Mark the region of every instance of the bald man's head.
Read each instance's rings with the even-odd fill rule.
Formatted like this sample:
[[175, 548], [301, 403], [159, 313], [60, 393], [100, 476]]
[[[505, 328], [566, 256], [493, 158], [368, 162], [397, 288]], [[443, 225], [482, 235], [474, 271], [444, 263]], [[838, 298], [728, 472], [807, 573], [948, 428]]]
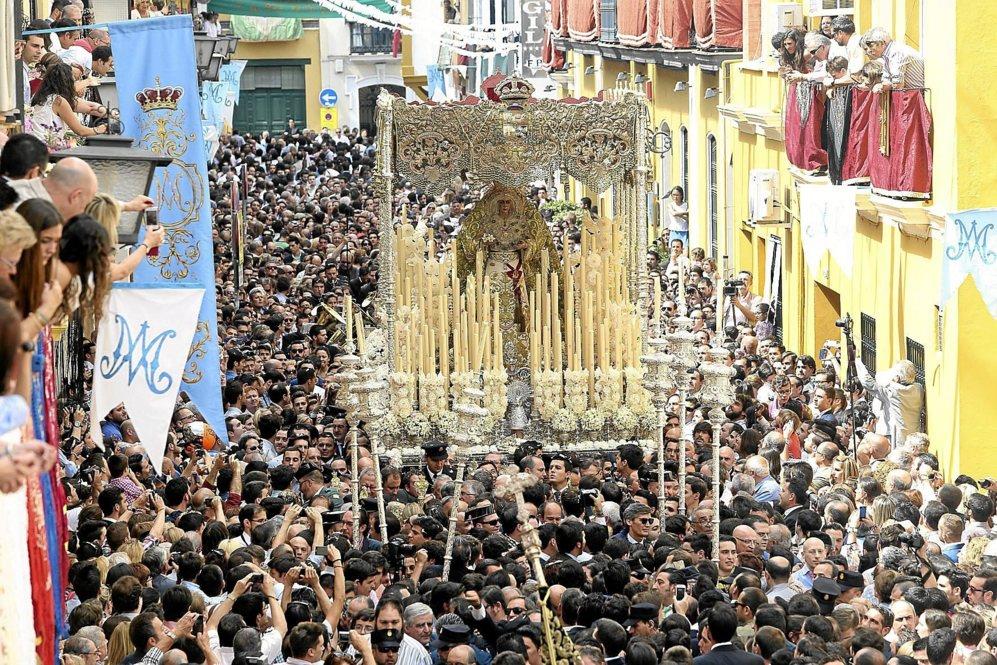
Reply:
[[467, 645], [459, 645], [452, 648], [449, 652], [446, 659], [447, 665], [474, 665], [475, 661], [475, 655], [473, 649]]
[[55, 206], [59, 210], [64, 222], [84, 212], [87, 205], [95, 196], [98, 190], [98, 182], [95, 174], [91, 167], [82, 159], [74, 157], [68, 157], [57, 162], [45, 180], [44, 184]]

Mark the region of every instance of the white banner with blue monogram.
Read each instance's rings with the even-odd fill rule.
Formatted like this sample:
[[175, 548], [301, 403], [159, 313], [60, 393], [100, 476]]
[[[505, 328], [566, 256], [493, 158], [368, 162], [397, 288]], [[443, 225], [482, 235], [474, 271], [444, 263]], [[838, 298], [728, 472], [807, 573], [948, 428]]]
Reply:
[[997, 229], [997, 208], [973, 209], [948, 214], [943, 243], [940, 300], [941, 307], [957, 292], [967, 276], [971, 275], [992, 317], [997, 318]]
[[851, 276], [853, 265], [853, 248], [856, 224], [856, 191], [855, 187], [820, 185], [799, 185], [801, 235], [803, 252], [811, 274], [816, 275], [825, 251], [829, 252], [846, 275]]
[[159, 472], [165, 449], [167, 435], [194, 335], [205, 290], [197, 285], [116, 283], [110, 293], [98, 331], [96, 346], [92, 404], [92, 430], [95, 440], [100, 438], [100, 423], [114, 409], [123, 404], [139, 438], [149, 455], [152, 464]]

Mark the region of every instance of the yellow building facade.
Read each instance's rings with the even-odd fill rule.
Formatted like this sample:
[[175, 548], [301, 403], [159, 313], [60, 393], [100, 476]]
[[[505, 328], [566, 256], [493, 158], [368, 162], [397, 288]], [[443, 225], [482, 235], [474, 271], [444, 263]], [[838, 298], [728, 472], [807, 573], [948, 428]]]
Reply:
[[[663, 197], [672, 185], [685, 185], [690, 212], [690, 243], [725, 261], [728, 271], [751, 270], [758, 294], [781, 288], [783, 339], [788, 349], [816, 356], [827, 339], [842, 339], [834, 321], [849, 312], [855, 320], [855, 337], [863, 355], [881, 372], [905, 357], [914, 361], [925, 380], [927, 432], [948, 478], [963, 471], [976, 477], [997, 473], [997, 447], [990, 442], [997, 432], [991, 406], [997, 393], [997, 322], [990, 316], [971, 277], [942, 308], [939, 293], [945, 214], [958, 210], [994, 206], [997, 199], [997, 139], [990, 130], [997, 115], [997, 95], [986, 85], [997, 64], [971, 37], [971, 29], [997, 17], [997, 4], [985, 2], [954, 3], [925, 0], [857, 0], [838, 4], [852, 14], [859, 34], [878, 26], [922, 53], [926, 64], [927, 101], [933, 117], [933, 194], [929, 201], [902, 201], [859, 191], [851, 277], [826, 255], [816, 269], [808, 266], [802, 253], [798, 185], [828, 183], [827, 178], [812, 178], [790, 167], [781, 130], [785, 87], [771, 56], [745, 60], [740, 53], [712, 54], [710, 58], [671, 57], [672, 63], [641, 54], [655, 49], [623, 49], [619, 58], [607, 57], [608, 49], [565, 41], [567, 74], [557, 76], [565, 96], [590, 96], [615, 84], [619, 73], [646, 77], [653, 125], [660, 133], [657, 143], [672, 149], [654, 158], [656, 198]], [[756, 170], [775, 170], [777, 213], [773, 222], [751, 222], [748, 210], [751, 173]], [[766, 16], [795, 3], [763, 1], [759, 4], [762, 26]], [[796, 3], [804, 24], [816, 28], [821, 18], [807, 14], [815, 2]], [[769, 35], [762, 35], [761, 53], [770, 53]], [[612, 203], [606, 194], [599, 198], [601, 211]], [[573, 186], [575, 198], [588, 194]]]

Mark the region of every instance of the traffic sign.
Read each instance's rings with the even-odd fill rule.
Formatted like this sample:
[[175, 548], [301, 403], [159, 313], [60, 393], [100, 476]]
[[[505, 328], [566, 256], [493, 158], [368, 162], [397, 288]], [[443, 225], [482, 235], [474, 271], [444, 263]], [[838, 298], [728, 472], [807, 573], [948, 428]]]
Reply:
[[338, 93], [333, 89], [323, 89], [320, 94], [320, 102], [323, 107], [334, 107], [338, 101]]

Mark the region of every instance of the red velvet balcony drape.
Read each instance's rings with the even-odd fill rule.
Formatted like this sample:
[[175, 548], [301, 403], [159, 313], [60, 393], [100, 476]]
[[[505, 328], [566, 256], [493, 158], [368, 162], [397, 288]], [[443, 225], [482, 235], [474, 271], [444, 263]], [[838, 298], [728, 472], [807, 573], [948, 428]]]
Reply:
[[617, 36], [619, 43], [625, 46], [638, 47], [655, 44], [657, 40], [657, 0], [617, 0]]
[[822, 145], [822, 122], [826, 97], [823, 93], [822, 86], [801, 82], [788, 85], [784, 117], [784, 128], [786, 152], [790, 163], [800, 169], [807, 171], [813, 171], [827, 166], [827, 154]]
[[742, 0], [694, 0], [693, 7], [694, 24], [697, 44], [700, 48], [722, 47], [727, 48], [742, 48]]
[[658, 0], [658, 41], [661, 46], [668, 48], [690, 48], [690, 32], [692, 28], [693, 0]]
[[598, 0], [567, 0], [567, 7], [568, 11], [567, 20], [568, 34], [572, 40], [581, 41], [596, 41], [599, 31], [599, 5]]
[[856, 87], [852, 91], [852, 100], [851, 118], [842, 171], [842, 184], [859, 184], [868, 182], [870, 170], [870, 150], [878, 150], [878, 98], [870, 92]]
[[925, 199], [930, 198], [932, 179], [931, 119], [922, 90], [899, 90], [892, 92], [889, 113], [889, 156], [883, 156], [879, 148], [879, 133], [881, 106], [878, 102], [873, 104], [873, 111], [870, 136], [870, 177], [873, 193], [889, 196]]
[[567, 23], [568, 11], [567, 4], [568, 0], [551, 0], [549, 19], [551, 32], [555, 36], [563, 37], [568, 36], [568, 27]]

